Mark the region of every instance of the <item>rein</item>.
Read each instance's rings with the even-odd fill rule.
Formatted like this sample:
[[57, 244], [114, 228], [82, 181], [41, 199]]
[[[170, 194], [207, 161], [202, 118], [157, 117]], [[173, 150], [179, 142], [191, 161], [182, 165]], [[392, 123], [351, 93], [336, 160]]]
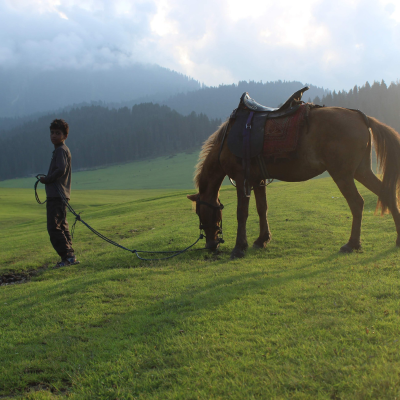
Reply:
[[[78, 221], [82, 222], [88, 229], [100, 238], [110, 244], [114, 246], [130, 252], [136, 255], [139, 259], [149, 261], [154, 260], [152, 261], [164, 260], [172, 258], [184, 253], [190, 250], [192, 251], [209, 250], [205, 248], [197, 249], [190, 249], [194, 246], [202, 239], [204, 238], [204, 234], [201, 231], [201, 224], [200, 227], [200, 232], [199, 236], [195, 242], [182, 250], [164, 251], [147, 251], [132, 249], [127, 248], [108, 238], [93, 228], [82, 219], [79, 212], [78, 214], [69, 203], [64, 194], [57, 183], [54, 183], [61, 198], [63, 202], [71, 213], [75, 216], [75, 220], [71, 230], [72, 238], [75, 230], [75, 226]], [[37, 180], [34, 185], [35, 195], [36, 201], [40, 204], [44, 204], [47, 200], [43, 202], [40, 201], [37, 191], [37, 186], [40, 181], [40, 177], [44, 177], [46, 175], [40, 174], [36, 176]], [[151, 254], [171, 254], [171, 255], [159, 258], [145, 258], [140, 255], [140, 253]], [[201, 203], [214, 207], [210, 204], [203, 202]], [[222, 219], [221, 221], [221, 234], [222, 232]], [[197, 205], [196, 207], [196, 214], [197, 212]], [[221, 203], [222, 209], [223, 207]]]

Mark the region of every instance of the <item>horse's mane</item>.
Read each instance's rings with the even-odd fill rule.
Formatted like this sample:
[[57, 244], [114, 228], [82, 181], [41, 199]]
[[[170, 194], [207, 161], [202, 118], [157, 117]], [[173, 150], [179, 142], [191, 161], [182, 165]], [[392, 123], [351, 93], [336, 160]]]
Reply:
[[202, 172], [205, 160], [210, 152], [214, 145], [220, 143], [222, 139], [224, 132], [225, 128], [229, 121], [227, 120], [219, 126], [219, 128], [203, 143], [202, 148], [199, 155], [198, 162], [195, 168], [194, 181], [196, 188], [199, 188], [199, 183], [201, 172]]

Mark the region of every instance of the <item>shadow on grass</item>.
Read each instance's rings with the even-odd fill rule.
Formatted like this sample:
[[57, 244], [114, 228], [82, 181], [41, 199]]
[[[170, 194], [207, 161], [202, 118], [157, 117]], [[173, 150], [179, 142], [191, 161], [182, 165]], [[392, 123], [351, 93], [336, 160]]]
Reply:
[[[3, 364], [15, 365], [14, 372], [22, 377], [17, 384], [2, 386], [8, 392], [26, 390], [32, 383], [31, 371], [36, 365], [40, 367], [33, 381], [51, 383], [52, 379], [67, 382], [77, 388], [78, 380], [96, 370], [101, 370], [103, 374], [113, 374], [98, 366], [115, 365], [128, 350], [137, 364], [139, 373], [164, 368], [153, 360], [158, 357], [170, 359], [167, 342], [181, 333], [180, 327], [185, 326], [192, 317], [215, 311], [233, 301], [241, 300], [250, 294], [288, 285], [293, 281], [314, 278], [336, 269], [346, 267], [340, 264], [332, 268], [332, 262], [344, 260], [351, 261], [352, 255], [334, 253], [285, 270], [285, 276], [280, 277], [275, 269], [268, 277], [264, 271], [243, 273], [244, 264], [226, 264], [226, 260], [211, 260], [213, 268], [224, 267], [225, 276], [231, 270], [236, 272], [224, 277], [208, 276], [206, 284], [198, 283], [181, 287], [178, 294], [172, 296], [165, 287], [160, 293], [140, 292], [132, 294], [132, 282], [151, 282], [152, 278], [170, 277], [178, 271], [172, 263], [157, 262], [138, 269], [102, 269], [90, 275], [68, 278], [61, 281], [46, 282], [41, 305], [32, 300], [32, 293], [23, 294], [12, 302], [15, 313], [22, 309], [26, 315], [21, 317], [18, 331], [28, 331], [32, 323], [29, 310], [34, 309], [39, 315], [48, 311], [52, 316], [43, 322], [49, 326], [50, 333], [14, 345], [21, 357], [17, 363], [12, 354], [5, 354]], [[139, 359], [134, 350], [135, 346], [149, 346], [153, 341], [166, 346], [156, 358], [151, 352]], [[364, 264], [378, 262], [397, 252], [398, 248], [394, 247], [356, 262]], [[118, 281], [127, 294], [111, 295], [106, 292], [114, 290], [106, 285], [111, 281]], [[82, 307], [88, 315], [83, 314], [75, 327], [69, 315], [76, 316], [77, 307]], [[104, 314], [95, 318], [87, 318], [91, 308], [98, 308], [102, 303]], [[181, 361], [173, 360], [173, 368], [184, 368], [190, 359], [182, 357]], [[132, 306], [127, 303], [120, 307], [112, 304], [125, 296], [131, 298]], [[191, 275], [198, 267], [192, 265], [186, 272]], [[6, 315], [2, 322], [2, 329], [7, 327]], [[50, 368], [48, 359], [55, 357]], [[169, 362], [165, 361], [165, 368], [171, 368]], [[92, 296], [91, 289], [99, 290]], [[135, 296], [142, 296], [138, 303]], [[56, 310], [62, 311], [62, 315], [58, 315]], [[110, 310], [103, 304], [110, 304]], [[207, 264], [200, 266], [205, 270]]]

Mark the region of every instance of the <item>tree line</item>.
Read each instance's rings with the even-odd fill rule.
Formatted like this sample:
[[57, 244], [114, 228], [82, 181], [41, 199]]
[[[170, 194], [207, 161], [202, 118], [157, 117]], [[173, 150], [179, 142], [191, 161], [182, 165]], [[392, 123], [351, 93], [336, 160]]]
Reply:
[[[0, 134], [0, 180], [33, 175], [37, 173], [46, 173], [51, 157], [52, 145], [49, 139], [49, 123], [56, 118], [63, 118], [70, 124], [70, 134], [67, 141], [73, 156], [73, 169], [91, 168], [172, 154], [199, 148], [202, 142], [222, 123], [220, 118], [211, 118], [204, 113], [197, 114], [193, 112], [185, 116], [180, 114], [167, 106], [150, 103], [143, 103], [130, 108], [110, 109], [106, 106], [96, 105], [86, 106], [43, 116], [34, 121], [30, 121]], [[328, 93], [324, 91], [322, 95], [314, 98], [314, 104], [359, 109], [368, 115], [375, 117], [400, 132], [400, 82], [392, 83], [388, 86], [382, 81], [355, 87], [351, 90]], [[238, 93], [249, 88], [249, 83], [232, 88], [225, 85], [220, 88], [221, 93], [214, 97], [219, 101], [227, 103], [231, 102], [227, 117], [238, 104], [238, 98], [232, 99], [230, 95], [232, 91]], [[205, 111], [212, 106], [207, 102], [210, 93], [206, 87], [201, 94], [207, 104], [201, 109]], [[180, 97], [187, 101], [187, 110], [193, 106], [189, 101], [194, 92]], [[289, 85], [294, 93], [300, 86], [292, 83], [293, 87]], [[271, 105], [254, 95], [256, 100], [267, 105]], [[251, 89], [262, 87], [255, 83], [250, 85]], [[289, 97], [281, 94], [284, 101]], [[275, 89], [282, 86], [277, 84]]]
[[72, 164], [74, 170], [103, 166], [172, 154], [199, 148], [202, 143], [220, 125], [221, 121], [217, 119], [209, 119], [206, 115], [192, 113], [187, 116], [183, 116], [168, 107], [150, 103], [142, 103], [131, 108], [111, 109], [99, 106], [84, 107], [59, 114], [48, 115], [15, 128], [0, 137], [0, 180], [34, 175], [38, 173], [47, 173], [54, 147], [50, 141], [49, 125], [54, 118], [64, 118], [70, 126], [70, 132], [66, 143], [72, 154]]
[[314, 100], [314, 103], [329, 106], [336, 106], [340, 107], [358, 109], [368, 115], [376, 118], [392, 127], [398, 132], [400, 132], [400, 82], [392, 83], [388, 86], [383, 80], [380, 82], [375, 82], [371, 85], [367, 82], [361, 87], [356, 86], [348, 91], [334, 91], [325, 95], [321, 98], [317, 96]]

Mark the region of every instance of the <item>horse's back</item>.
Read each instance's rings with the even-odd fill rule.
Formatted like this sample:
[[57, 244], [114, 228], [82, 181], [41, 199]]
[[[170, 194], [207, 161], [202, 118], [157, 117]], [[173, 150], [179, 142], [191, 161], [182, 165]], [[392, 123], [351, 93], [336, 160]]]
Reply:
[[347, 141], [351, 141], [355, 143], [360, 141], [363, 142], [369, 139], [369, 130], [363, 115], [355, 110], [337, 107], [322, 107], [313, 109], [310, 111], [309, 120], [309, 127], [308, 134], [313, 137], [314, 140], [325, 140], [337, 142]]
[[304, 136], [303, 147], [298, 150], [306, 152], [307, 156], [313, 155], [313, 159], [323, 164], [329, 172], [330, 168], [338, 169], [355, 170], [364, 156], [370, 142], [370, 135], [368, 127], [362, 115], [355, 111], [343, 108], [335, 107], [325, 107], [312, 110], [310, 114], [308, 129]]

